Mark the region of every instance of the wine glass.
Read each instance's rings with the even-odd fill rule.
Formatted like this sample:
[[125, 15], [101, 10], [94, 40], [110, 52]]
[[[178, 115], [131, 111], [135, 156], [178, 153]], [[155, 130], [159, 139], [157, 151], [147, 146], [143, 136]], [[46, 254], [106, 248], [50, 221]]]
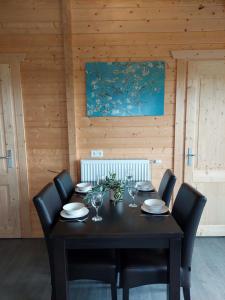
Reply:
[[125, 178], [126, 180], [126, 185], [127, 187], [131, 187], [133, 179], [133, 172], [131, 168], [127, 169]]
[[95, 222], [102, 221], [102, 217], [98, 215], [98, 211], [101, 206], [102, 206], [103, 200], [103, 193], [101, 192], [95, 192], [97, 193], [93, 193], [91, 199], [91, 203], [94, 208], [95, 208], [96, 212], [96, 215], [91, 219]]
[[105, 178], [99, 170], [96, 174], [96, 185], [98, 186], [103, 184], [105, 180]]
[[95, 181], [95, 186], [99, 185], [100, 183], [100, 175], [98, 171], [96, 172]]
[[136, 208], [137, 206], [137, 204], [135, 202], [135, 197], [137, 193], [137, 189], [136, 186], [132, 186], [128, 187], [128, 192], [132, 199], [133, 200], [132, 203], [129, 204], [129, 207]]

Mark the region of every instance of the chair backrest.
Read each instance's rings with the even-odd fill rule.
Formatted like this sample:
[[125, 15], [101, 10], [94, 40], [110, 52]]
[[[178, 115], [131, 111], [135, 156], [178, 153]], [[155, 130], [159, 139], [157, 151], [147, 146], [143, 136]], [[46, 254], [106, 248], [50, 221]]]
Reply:
[[206, 198], [200, 193], [195, 189], [186, 183], [183, 183], [180, 188], [176, 197], [172, 212], [172, 214], [183, 231], [184, 232], [184, 236], [182, 244], [181, 264], [183, 268], [189, 271], [191, 270], [191, 263], [194, 244], [196, 234], [197, 230], [204, 207], [206, 203]]
[[49, 238], [49, 234], [51, 230], [54, 225], [57, 218], [61, 209], [62, 209], [62, 203], [56, 188], [54, 184], [53, 183], [48, 183], [33, 199], [33, 201], [35, 206], [41, 223], [45, 238], [48, 251], [49, 260], [51, 276], [51, 282], [53, 287], [54, 281], [53, 282], [54, 274], [54, 268], [52, 251], [52, 247], [53, 247]]
[[53, 225], [54, 225], [55, 221], [58, 216], [60, 211], [62, 208], [62, 203], [58, 193], [54, 184], [53, 183], [49, 183], [33, 198], [33, 201], [37, 211], [42, 227], [45, 237], [46, 238], [47, 238]]
[[67, 170], [64, 170], [58, 174], [54, 179], [55, 185], [57, 189], [63, 204], [67, 203], [69, 198], [70, 198], [73, 193], [74, 189], [74, 184], [70, 175]]
[[167, 169], [164, 174], [160, 183], [159, 190], [158, 188], [158, 193], [161, 199], [165, 202], [167, 206], [169, 206], [171, 197], [176, 180], [176, 178], [172, 171], [169, 169]]

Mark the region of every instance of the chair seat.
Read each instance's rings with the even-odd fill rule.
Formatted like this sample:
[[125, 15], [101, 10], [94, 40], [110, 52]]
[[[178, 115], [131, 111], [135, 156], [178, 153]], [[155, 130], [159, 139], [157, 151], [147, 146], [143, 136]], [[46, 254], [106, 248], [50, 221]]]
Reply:
[[70, 280], [83, 279], [88, 279], [99, 280], [104, 281], [110, 283], [115, 273], [117, 268], [116, 263], [115, 251], [111, 250], [101, 250], [96, 249], [92, 250], [72, 250], [68, 251], [68, 263], [69, 267], [68, 272]]
[[[184, 237], [182, 241], [181, 254], [180, 284], [183, 288], [184, 300], [190, 300], [191, 267], [191, 263], [194, 243], [197, 229], [206, 201], [205, 197], [195, 189], [186, 183], [182, 183], [177, 195], [173, 206], [172, 215], [184, 233]], [[148, 284], [165, 283], [169, 283], [168, 269], [169, 256], [168, 258], [169, 251], [163, 250], [156, 250], [138, 249], [136, 250], [121, 252], [121, 273], [120, 286], [123, 287], [123, 300], [129, 300], [129, 288]], [[171, 172], [166, 172], [166, 177]], [[164, 182], [162, 188], [164, 191]]]
[[130, 249], [132, 250], [123, 251], [121, 257], [121, 265], [126, 268], [133, 269], [137, 270], [140, 266], [141, 270], [145, 269], [150, 271], [152, 269], [153, 271], [158, 270], [165, 271], [167, 267], [168, 255], [168, 251], [165, 249]]
[[[123, 281], [125, 276], [128, 284], [131, 287], [139, 286], [138, 282], [142, 284], [167, 283], [168, 281], [168, 272], [167, 274], [168, 266], [168, 253], [167, 249], [135, 249], [121, 252], [121, 276], [122, 276], [121, 280]], [[181, 286], [186, 287], [184, 286], [190, 287], [190, 275], [191, 269], [186, 269], [181, 266], [180, 274], [181, 282]]]
[[126, 284], [131, 287], [139, 286], [140, 283], [144, 285], [145, 284], [151, 284], [160, 282], [165, 284], [167, 281], [167, 273], [168, 251], [165, 249], [132, 249], [134, 250], [121, 251], [121, 283], [123, 286], [123, 281], [126, 280]]

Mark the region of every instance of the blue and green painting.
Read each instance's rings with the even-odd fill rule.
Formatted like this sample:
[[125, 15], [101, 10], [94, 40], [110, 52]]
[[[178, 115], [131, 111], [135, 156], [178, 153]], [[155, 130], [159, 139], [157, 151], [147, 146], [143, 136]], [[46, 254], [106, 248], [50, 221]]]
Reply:
[[151, 61], [147, 62], [114, 62], [110, 63], [100, 62], [86, 63], [86, 90], [87, 112], [87, 116], [91, 117], [114, 116], [159, 116], [164, 114], [164, 94], [165, 72], [165, 63], [161, 61]]

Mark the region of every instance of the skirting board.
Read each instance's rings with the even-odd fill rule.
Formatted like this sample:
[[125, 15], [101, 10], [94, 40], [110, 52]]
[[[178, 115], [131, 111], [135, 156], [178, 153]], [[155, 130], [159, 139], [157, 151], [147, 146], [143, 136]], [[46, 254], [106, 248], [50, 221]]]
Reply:
[[199, 225], [197, 233], [197, 236], [225, 236], [225, 225]]

